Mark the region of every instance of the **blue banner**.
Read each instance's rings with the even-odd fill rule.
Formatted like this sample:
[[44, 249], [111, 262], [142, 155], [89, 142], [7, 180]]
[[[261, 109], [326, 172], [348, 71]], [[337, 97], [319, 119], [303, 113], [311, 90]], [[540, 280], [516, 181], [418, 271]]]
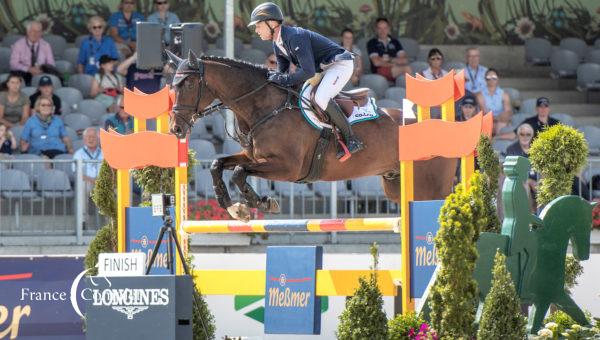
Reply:
[[0, 339], [16, 339], [39, 340], [59, 339], [63, 340], [84, 340], [83, 321], [74, 308], [81, 308], [80, 313], [84, 313], [84, 304], [80, 293], [83, 286], [78, 280], [84, 269], [83, 257], [35, 257], [0, 257], [0, 321]]
[[410, 202], [410, 241], [411, 257], [410, 261], [411, 267], [410, 276], [411, 286], [411, 298], [421, 298], [424, 293], [437, 266], [438, 258], [434, 242], [434, 238], [437, 234], [439, 227], [438, 219], [441, 208], [444, 203], [442, 199], [432, 201], [416, 201]]
[[[156, 216], [152, 216], [152, 207], [132, 207], [126, 209], [126, 219], [127, 223], [126, 232], [126, 252], [142, 252], [146, 253], [147, 265], [150, 260], [154, 247], [155, 247], [160, 229], [163, 225], [162, 217]], [[153, 275], [170, 275], [171, 271], [167, 267], [167, 246], [168, 236], [165, 232], [163, 239], [153, 266], [150, 272]], [[175, 248], [175, 244], [171, 242], [174, 260], [177, 264], [177, 252]], [[172, 207], [169, 211], [174, 222], [175, 220], [175, 213]]]
[[316, 295], [316, 271], [322, 268], [322, 248], [318, 246], [299, 246], [289, 247], [285, 246], [279, 247], [267, 247], [265, 307], [264, 330], [265, 334], [320, 334], [320, 306], [320, 300]]

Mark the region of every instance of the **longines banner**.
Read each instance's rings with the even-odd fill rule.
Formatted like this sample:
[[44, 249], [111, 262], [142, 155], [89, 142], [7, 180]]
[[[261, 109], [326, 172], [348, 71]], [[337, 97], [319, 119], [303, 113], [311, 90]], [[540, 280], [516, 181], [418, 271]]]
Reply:
[[[83, 257], [0, 257], [0, 339], [16, 339], [39, 340], [57, 339], [66, 340], [85, 340], [82, 318], [78, 315], [73, 306], [85, 306], [79, 294], [84, 285], [79, 282], [83, 272]], [[80, 310], [81, 315], [86, 311]]]

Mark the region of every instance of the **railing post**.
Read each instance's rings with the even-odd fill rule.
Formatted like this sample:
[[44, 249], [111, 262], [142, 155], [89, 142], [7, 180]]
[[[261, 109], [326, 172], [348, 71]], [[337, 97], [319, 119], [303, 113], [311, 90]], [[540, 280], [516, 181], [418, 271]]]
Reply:
[[76, 220], [76, 240], [77, 244], [83, 244], [82, 239], [83, 229], [84, 215], [84, 204], [87, 204], [87, 197], [85, 197], [85, 191], [83, 177], [83, 162], [81, 159], [77, 159], [76, 162]]

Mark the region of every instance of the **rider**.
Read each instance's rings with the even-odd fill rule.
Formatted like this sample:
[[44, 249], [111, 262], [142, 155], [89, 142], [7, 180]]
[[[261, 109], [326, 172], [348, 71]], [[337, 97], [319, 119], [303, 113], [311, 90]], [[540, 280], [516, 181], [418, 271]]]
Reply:
[[[316, 91], [314, 100], [319, 107], [326, 112], [330, 119], [340, 130], [350, 154], [358, 152], [364, 148], [363, 143], [354, 135], [345, 115], [339, 106], [332, 98], [338, 94], [352, 76], [354, 67], [353, 55], [331, 40], [317, 33], [302, 28], [283, 25], [283, 15], [281, 9], [274, 3], [269, 2], [258, 5], [252, 12], [250, 26], [256, 25], [255, 30], [262, 40], [271, 40], [277, 60], [277, 71], [269, 73], [269, 81], [282, 86], [298, 86], [314, 76], [316, 72], [322, 72], [322, 79]], [[338, 144], [337, 158], [343, 161], [349, 157]], [[294, 64], [297, 68], [295, 72], [288, 74], [290, 63]]]

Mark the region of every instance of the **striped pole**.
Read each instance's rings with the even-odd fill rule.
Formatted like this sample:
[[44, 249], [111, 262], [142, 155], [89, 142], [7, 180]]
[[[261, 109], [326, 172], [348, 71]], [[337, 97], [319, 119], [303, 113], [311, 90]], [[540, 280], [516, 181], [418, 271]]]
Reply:
[[253, 220], [247, 223], [233, 220], [209, 221], [182, 221], [183, 230], [188, 233], [262, 233], [285, 232], [321, 232], [344, 231], [388, 231], [399, 232], [400, 218], [354, 218], [350, 219], [301, 219], [279, 220]]

